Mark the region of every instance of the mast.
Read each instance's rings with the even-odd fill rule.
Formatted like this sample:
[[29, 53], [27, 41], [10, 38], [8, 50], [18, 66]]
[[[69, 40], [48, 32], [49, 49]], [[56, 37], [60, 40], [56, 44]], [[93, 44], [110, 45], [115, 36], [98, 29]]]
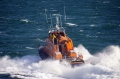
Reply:
[[66, 23], [66, 17], [65, 6], [64, 7], [64, 17]]
[[47, 12], [46, 14], [47, 9], [45, 9], [45, 14], [47, 23], [48, 23], [47, 16]]
[[60, 23], [62, 28], [62, 23], [61, 18], [62, 14], [61, 16], [59, 12], [60, 18]]
[[51, 23], [51, 27], [50, 28], [54, 27], [53, 26], [52, 21], [51, 13], [50, 15]]
[[59, 18], [60, 17], [56, 16], [56, 29], [59, 29]]

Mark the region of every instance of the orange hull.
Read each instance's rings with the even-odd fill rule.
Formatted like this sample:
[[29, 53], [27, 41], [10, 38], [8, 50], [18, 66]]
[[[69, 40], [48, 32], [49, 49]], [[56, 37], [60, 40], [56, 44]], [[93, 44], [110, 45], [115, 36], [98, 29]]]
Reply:
[[[63, 59], [65, 59], [69, 61], [71, 65], [72, 64], [79, 64], [84, 63], [83, 56], [81, 55], [78, 56], [76, 52], [75, 53], [74, 48], [72, 40], [68, 37], [66, 35], [64, 31], [61, 32], [60, 30], [58, 33], [58, 30], [54, 29], [54, 32], [49, 33], [49, 36], [46, 40], [46, 42], [44, 48], [44, 53], [45, 53], [49, 56], [45, 56], [45, 55], [43, 56], [47, 58], [48, 57], [52, 58], [56, 60], [60, 60], [61, 61]], [[54, 33], [54, 38], [52, 37], [53, 35]], [[40, 51], [39, 53], [41, 53]]]
[[71, 65], [75, 64], [79, 64], [84, 63], [83, 57], [81, 53], [81, 55], [77, 55], [77, 54], [74, 50], [74, 46], [72, 40], [66, 35], [65, 30], [63, 27], [59, 27], [59, 23], [58, 19], [59, 20], [57, 16], [56, 21], [57, 19], [56, 28], [51, 28], [49, 31], [49, 35], [47, 39], [46, 40], [45, 45], [39, 48], [39, 52], [40, 56], [42, 59], [46, 59], [50, 57], [50, 58], [54, 58], [53, 59], [62, 61], [64, 59], [68, 61]]

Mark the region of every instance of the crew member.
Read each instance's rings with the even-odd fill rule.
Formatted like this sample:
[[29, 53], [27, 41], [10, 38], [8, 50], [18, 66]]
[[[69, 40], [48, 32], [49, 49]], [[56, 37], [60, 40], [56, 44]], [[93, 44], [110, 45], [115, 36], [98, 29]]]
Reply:
[[55, 43], [55, 41], [54, 40], [56, 39], [56, 35], [55, 37], [54, 33], [52, 33], [52, 42]]

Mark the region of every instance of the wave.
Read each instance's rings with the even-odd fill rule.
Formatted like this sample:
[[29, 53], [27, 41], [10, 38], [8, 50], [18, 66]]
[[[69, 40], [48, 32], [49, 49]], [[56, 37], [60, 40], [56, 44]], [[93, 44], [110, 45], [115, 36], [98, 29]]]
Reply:
[[29, 47], [25, 47], [28, 49], [34, 49], [36, 48]]
[[69, 26], [78, 26], [78, 25], [71, 23], [65, 23]]
[[36, 29], [42, 31], [44, 29]]
[[44, 42], [46, 41], [38, 38], [35, 40], [41, 41], [39, 42]]
[[65, 62], [61, 63], [60, 62], [56, 60], [57, 61], [49, 60], [41, 60], [39, 56], [34, 55], [27, 55], [20, 58], [19, 57], [13, 58], [8, 57], [10, 56], [5, 56], [0, 58], [0, 74], [5, 74], [9, 73], [11, 77], [16, 77], [26, 79], [39, 79], [37, 78], [44, 79], [79, 79], [107, 79], [105, 78], [114, 79], [118, 79], [120, 78], [119, 74], [120, 74], [120, 54], [120, 47], [114, 45], [106, 47], [106, 48], [94, 55], [91, 55], [89, 51], [82, 45], [81, 44], [77, 47], [75, 47], [75, 51], [79, 53], [77, 54], [82, 53], [83, 55], [85, 60], [85, 64], [81, 65], [82, 66], [77, 66], [73, 68], [69, 65], [64, 63]]
[[66, 18], [70, 20], [76, 19], [74, 18]]
[[91, 24], [90, 27], [95, 27], [95, 25], [93, 24]]
[[111, 3], [109, 1], [105, 1], [102, 3]]
[[104, 65], [113, 69], [114, 69], [114, 70], [119, 72], [120, 70], [120, 56], [119, 58], [120, 54], [120, 47], [118, 46], [109, 46], [107, 47], [102, 51], [96, 54], [98, 55], [95, 56], [99, 57], [100, 61], [100, 64], [103, 65]]
[[30, 21], [27, 19], [22, 19], [19, 21], [22, 21], [28, 23]]
[[83, 32], [85, 30], [81, 30], [78, 32]]

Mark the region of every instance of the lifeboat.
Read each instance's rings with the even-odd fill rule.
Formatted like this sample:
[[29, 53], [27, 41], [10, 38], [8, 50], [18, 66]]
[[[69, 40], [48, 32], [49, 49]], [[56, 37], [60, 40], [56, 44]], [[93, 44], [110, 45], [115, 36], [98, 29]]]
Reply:
[[78, 55], [74, 50], [74, 46], [71, 38], [70, 38], [66, 35], [65, 30], [63, 27], [59, 27], [58, 17], [57, 20], [56, 27], [54, 28], [50, 28], [48, 34], [48, 36], [46, 40], [44, 45], [39, 47], [38, 52], [39, 50], [39, 54], [42, 60], [44, 60], [50, 58], [54, 59], [55, 60], [60, 60], [61, 63], [64, 59], [65, 60], [71, 64], [72, 65], [78, 65], [84, 63], [83, 56], [84, 55], [80, 54]]

